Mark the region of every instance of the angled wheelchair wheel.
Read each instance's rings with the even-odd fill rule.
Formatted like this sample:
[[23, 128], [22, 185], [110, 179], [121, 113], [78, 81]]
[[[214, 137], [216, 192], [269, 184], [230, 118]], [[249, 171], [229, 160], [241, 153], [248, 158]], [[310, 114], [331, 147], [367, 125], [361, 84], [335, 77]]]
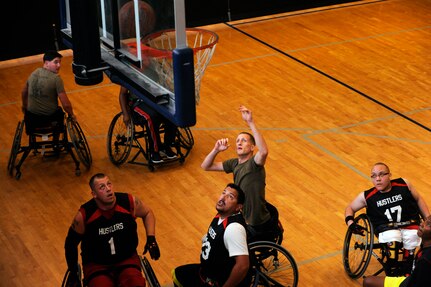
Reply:
[[78, 265], [78, 272], [77, 276], [79, 279], [79, 281], [77, 282], [71, 279], [72, 278], [70, 270], [68, 269], [64, 275], [61, 287], [83, 287], [82, 276], [82, 270], [80, 265]]
[[264, 286], [268, 287], [273, 286], [295, 287], [298, 285], [299, 275], [296, 263], [292, 255], [284, 248], [282, 246], [270, 241], [257, 241], [249, 244], [252, 268], [252, 286]]
[[345, 237], [343, 249], [343, 262], [344, 268], [349, 277], [354, 279], [358, 278], [362, 276], [366, 270], [369, 264], [373, 250], [374, 234], [373, 228], [368, 216], [365, 214], [361, 214], [354, 219], [355, 223], [364, 228], [364, 235], [357, 234], [353, 233], [350, 229], [348, 229]]
[[11, 176], [15, 175], [14, 174], [14, 170], [17, 157], [18, 154], [20, 150], [22, 134], [24, 129], [24, 121], [20, 121], [17, 126], [14, 137], [8, 162], [8, 174]]
[[72, 144], [74, 147], [79, 158], [84, 165], [88, 168], [90, 167], [92, 162], [92, 158], [89, 146], [84, 134], [78, 122], [69, 117], [67, 119], [67, 131], [71, 139]]
[[185, 127], [185, 128], [178, 127], [177, 132], [177, 145], [178, 153], [182, 155], [184, 158], [187, 157], [191, 150], [194, 144], [194, 139], [191, 131], [189, 127]]
[[144, 274], [149, 286], [150, 287], [160, 287], [159, 281], [158, 280], [147, 258], [145, 257], [140, 257], [142, 270], [144, 271]]
[[124, 124], [123, 120], [122, 111], [113, 118], [109, 127], [107, 139], [107, 150], [109, 158], [112, 163], [119, 166], [125, 162], [130, 154], [134, 140], [134, 135], [135, 131], [133, 121], [128, 127]]

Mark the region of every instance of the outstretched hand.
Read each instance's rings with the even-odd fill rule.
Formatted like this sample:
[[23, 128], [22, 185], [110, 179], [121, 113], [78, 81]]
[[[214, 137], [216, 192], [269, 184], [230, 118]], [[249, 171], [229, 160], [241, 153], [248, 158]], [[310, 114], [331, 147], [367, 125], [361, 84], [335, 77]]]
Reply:
[[252, 121], [252, 114], [251, 110], [247, 109], [245, 106], [241, 105], [239, 108], [240, 113], [241, 112], [243, 120], [247, 122], [248, 123]]
[[150, 257], [154, 260], [158, 260], [160, 256], [160, 251], [157, 243], [155, 239], [155, 236], [147, 236], [147, 240], [143, 254], [145, 254], [148, 252], [150, 253]]
[[217, 141], [215, 145], [214, 149], [220, 152], [220, 151], [224, 151], [228, 149], [230, 145], [229, 146], [228, 138], [224, 138], [217, 140]]
[[353, 223], [348, 227], [349, 229], [352, 233], [364, 236], [365, 234], [365, 230], [367, 230], [363, 227], [354, 222], [355, 223]]

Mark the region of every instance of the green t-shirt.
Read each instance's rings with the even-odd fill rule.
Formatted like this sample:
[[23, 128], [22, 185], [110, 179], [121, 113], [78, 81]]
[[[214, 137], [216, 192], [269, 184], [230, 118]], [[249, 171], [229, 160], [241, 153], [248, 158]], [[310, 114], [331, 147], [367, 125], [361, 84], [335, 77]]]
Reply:
[[247, 161], [239, 165], [237, 158], [230, 159], [223, 162], [223, 168], [226, 173], [233, 173], [235, 184], [241, 187], [246, 196], [243, 208], [243, 214], [247, 224], [254, 225], [259, 225], [264, 223], [270, 219], [270, 215], [266, 207], [265, 192], [265, 184], [266, 175], [264, 166], [260, 166], [256, 164], [253, 156]]

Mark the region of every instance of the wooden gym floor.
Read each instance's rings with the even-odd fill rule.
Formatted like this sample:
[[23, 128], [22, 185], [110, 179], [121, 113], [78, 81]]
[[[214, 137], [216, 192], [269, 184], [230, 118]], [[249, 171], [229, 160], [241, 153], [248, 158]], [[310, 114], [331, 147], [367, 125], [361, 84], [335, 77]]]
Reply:
[[[200, 239], [215, 212], [215, 201], [226, 184], [232, 180], [231, 174], [205, 172], [199, 166], [218, 138], [229, 137], [233, 146], [237, 133], [246, 129], [237, 109], [241, 103], [249, 107], [269, 146], [270, 154], [267, 163], [267, 199], [278, 207], [285, 230], [283, 244], [294, 256], [299, 266], [300, 286], [361, 286], [362, 280], [352, 280], [344, 273], [341, 254], [345, 232], [344, 208], [358, 193], [370, 187], [369, 172], [374, 162], [383, 161], [391, 167], [393, 178], [404, 177], [410, 180], [431, 206], [428, 174], [431, 170], [430, 109], [429, 93], [431, 85], [431, 0], [390, 0], [386, 1], [366, 1], [207, 26], [219, 34], [220, 41], [202, 82], [201, 101], [197, 107], [198, 123], [192, 129], [196, 145], [184, 164], [150, 171], [146, 167], [127, 164], [117, 167], [110, 163], [106, 150], [106, 137], [109, 123], [118, 111], [118, 87], [107, 80], [97, 86], [85, 87], [76, 85], [71, 70], [71, 52], [66, 50], [61, 72], [67, 91], [90, 146], [93, 157], [92, 168], [76, 178], [71, 157], [64, 156], [57, 160], [46, 160], [31, 156], [24, 162], [21, 180], [7, 177], [6, 166], [17, 122], [22, 120], [20, 91], [28, 75], [41, 64], [41, 56], [0, 62], [0, 161], [3, 171], [0, 175], [0, 286], [60, 286], [66, 267], [63, 248], [65, 237], [73, 216], [81, 204], [91, 197], [87, 183], [92, 173], [103, 172], [110, 176], [116, 190], [134, 193], [153, 207], [157, 218], [157, 239], [161, 249], [161, 260], [152, 263], [161, 285], [170, 285], [170, 270], [178, 265], [199, 261]], [[140, 252], [145, 244], [144, 228], [140, 226]], [[217, 158], [226, 159], [235, 155], [232, 148]]]

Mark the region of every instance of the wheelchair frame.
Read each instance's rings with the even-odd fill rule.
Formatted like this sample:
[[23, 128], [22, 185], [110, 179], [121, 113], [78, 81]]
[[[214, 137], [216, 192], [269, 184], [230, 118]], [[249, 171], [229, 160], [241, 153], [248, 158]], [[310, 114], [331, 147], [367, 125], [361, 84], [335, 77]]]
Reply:
[[[65, 129], [59, 133], [59, 139], [54, 141], [54, 131], [52, 127], [37, 128], [35, 132], [28, 135], [29, 141], [28, 146], [22, 146], [21, 143], [25, 125], [25, 121], [19, 121], [15, 133], [13, 140], [7, 168], [9, 176], [14, 177], [18, 180], [21, 178], [21, 166], [32, 150], [34, 155], [40, 153], [44, 156], [50, 154], [54, 155], [65, 151], [71, 155], [75, 164], [75, 175], [77, 176], [81, 175], [80, 166], [81, 161], [87, 169], [91, 166], [92, 160], [90, 149], [81, 128], [78, 123], [71, 118], [69, 116], [66, 121]], [[19, 154], [23, 154], [22, 155], [17, 164], [16, 163]], [[69, 143], [68, 139], [68, 134], [72, 140]], [[73, 150], [75, 150], [77, 157], [75, 154]]]
[[[107, 150], [109, 158], [113, 164], [119, 166], [126, 162], [133, 164], [143, 165], [148, 167], [150, 171], [154, 171], [156, 166], [162, 166], [170, 163], [179, 161], [181, 165], [185, 160], [185, 159], [189, 154], [194, 144], [194, 140], [191, 131], [188, 127], [184, 128], [177, 128], [177, 135], [173, 147], [176, 151], [178, 156], [174, 159], [166, 159], [165, 157], [163, 163], [153, 163], [150, 159], [150, 147], [147, 139], [149, 134], [147, 125], [139, 126], [142, 130], [137, 131], [132, 118], [130, 125], [126, 126], [123, 121], [122, 112], [119, 112], [112, 120], [108, 130], [107, 143]], [[139, 149], [133, 156], [131, 160], [128, 160], [133, 147]], [[138, 161], [138, 157], [140, 155], [144, 156], [145, 161]], [[160, 134], [164, 133], [163, 126], [160, 130]], [[140, 139], [144, 139], [142, 144]]]
[[[349, 229], [348, 229], [344, 240], [343, 253], [343, 265], [346, 272], [351, 279], [356, 279], [362, 276], [365, 272], [370, 263], [372, 255], [380, 264], [381, 268], [371, 275], [377, 275], [383, 272], [388, 276], [401, 276], [398, 274], [400, 266], [390, 266], [387, 262], [391, 251], [386, 243], [374, 243], [375, 237], [374, 229], [368, 216], [364, 213], [359, 215], [354, 219], [355, 223], [362, 227], [364, 230], [364, 235], [356, 234]], [[396, 250], [396, 258], [402, 258], [404, 249], [401, 247]]]

